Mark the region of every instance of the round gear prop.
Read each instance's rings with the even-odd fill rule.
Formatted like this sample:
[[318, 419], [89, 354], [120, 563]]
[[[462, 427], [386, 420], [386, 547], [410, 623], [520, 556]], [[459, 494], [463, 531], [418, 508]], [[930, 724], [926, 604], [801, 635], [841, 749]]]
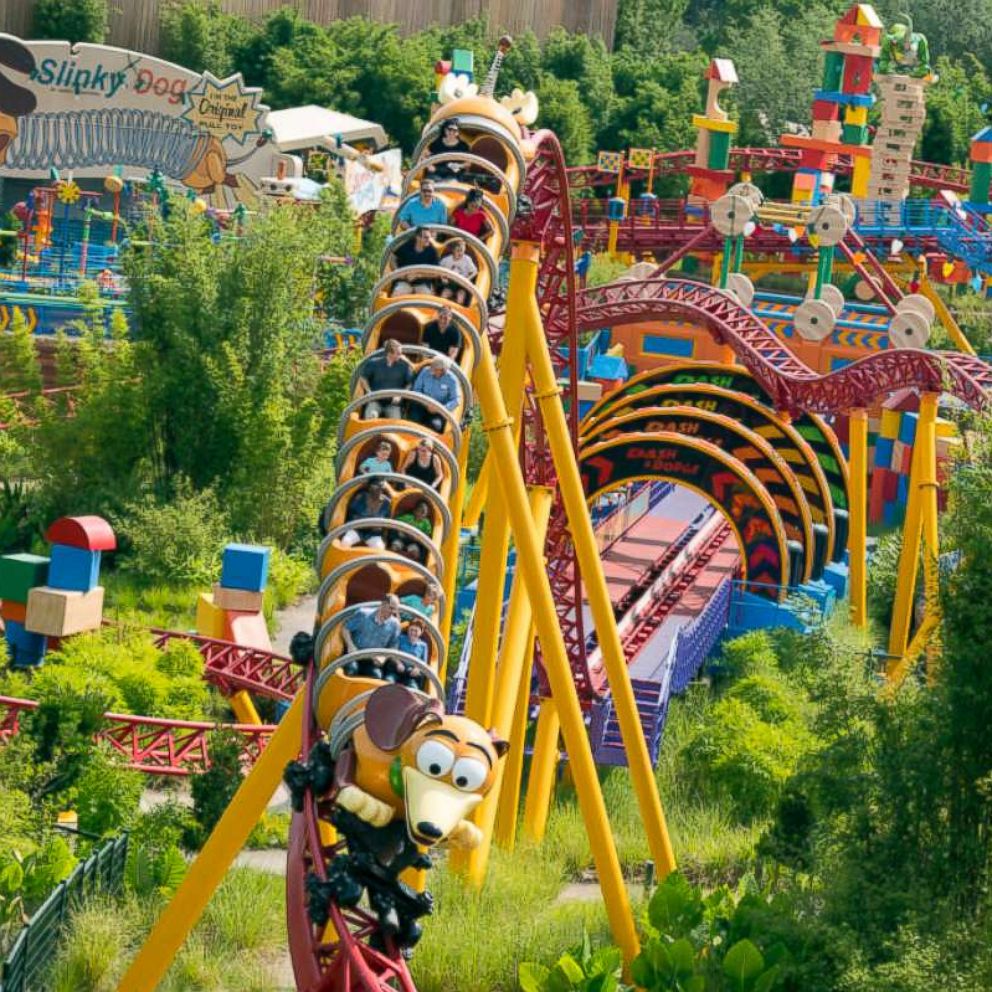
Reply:
[[755, 290], [753, 283], [749, 277], [741, 273], [733, 273], [729, 275], [726, 289], [745, 307], [750, 307], [753, 301]]
[[921, 313], [911, 310], [904, 310], [894, 315], [890, 323], [888, 333], [890, 346], [896, 348], [912, 348], [921, 349], [925, 347], [930, 337], [930, 321]]
[[793, 319], [794, 326], [798, 334], [805, 340], [817, 342], [824, 340], [832, 333], [836, 322], [836, 316], [828, 303], [821, 299], [807, 299], [795, 311]]
[[896, 311], [899, 313], [910, 311], [922, 314], [931, 323], [936, 319], [936, 311], [934, 305], [928, 298], [921, 294], [909, 294], [902, 298], [896, 305]]
[[713, 225], [720, 234], [729, 237], [735, 237], [743, 234], [746, 224], [753, 219], [754, 210], [750, 202], [742, 196], [731, 194], [726, 194], [714, 202], [710, 209], [710, 218]]
[[807, 230], [809, 234], [817, 237], [820, 245], [831, 247], [835, 246], [842, 241], [848, 229], [848, 224], [843, 213], [836, 206], [822, 205], [813, 209], [807, 222]]

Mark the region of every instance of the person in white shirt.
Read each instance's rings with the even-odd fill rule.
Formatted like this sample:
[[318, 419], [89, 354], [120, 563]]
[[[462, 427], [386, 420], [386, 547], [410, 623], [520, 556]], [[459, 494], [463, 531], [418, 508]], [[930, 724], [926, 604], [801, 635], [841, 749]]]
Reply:
[[[448, 250], [440, 262], [440, 266], [473, 281], [479, 272], [477, 266], [471, 255], [467, 253], [465, 240], [456, 237], [450, 240], [447, 245]], [[450, 299], [461, 305], [465, 305], [469, 294], [465, 289], [451, 282], [442, 280], [441, 296], [446, 299]]]

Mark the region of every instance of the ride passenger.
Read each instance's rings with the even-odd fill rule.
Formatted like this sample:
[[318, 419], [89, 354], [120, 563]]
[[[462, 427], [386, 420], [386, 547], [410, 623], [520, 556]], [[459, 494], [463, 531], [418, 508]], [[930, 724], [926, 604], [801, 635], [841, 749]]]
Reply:
[[430, 619], [434, 617], [437, 611], [440, 595], [440, 587], [434, 582], [428, 584], [422, 597], [414, 592], [400, 598], [401, 604], [410, 608]]
[[423, 640], [424, 628], [423, 622], [415, 618], [408, 623], [404, 632], [400, 634], [398, 642], [398, 650], [411, 655], [426, 664], [428, 659], [428, 652], [427, 643]]
[[[442, 124], [440, 133], [428, 147], [428, 152], [430, 156], [445, 154], [465, 154], [470, 153], [470, 147], [460, 136], [459, 122], [454, 118], [450, 118]], [[426, 170], [430, 176], [439, 179], [457, 179], [459, 175], [465, 168], [465, 164], [457, 161], [446, 161], [433, 165], [429, 165]]]
[[424, 329], [422, 336], [422, 344], [456, 362], [460, 356], [461, 348], [461, 333], [453, 321], [451, 307], [445, 306], [438, 313], [436, 319], [430, 322]]
[[[461, 238], [453, 238], [449, 243], [450, 251], [440, 260], [440, 266], [473, 281], [478, 274], [478, 268], [471, 255], [467, 253], [465, 241]], [[466, 305], [469, 295], [466, 289], [451, 282], [441, 279], [441, 296], [446, 299], [452, 299], [460, 305]]]
[[381, 440], [376, 446], [375, 453], [363, 460], [359, 467], [359, 473], [367, 475], [378, 475], [384, 473], [391, 473], [394, 468], [390, 459], [392, 452], [392, 446], [388, 440]]
[[426, 177], [421, 180], [417, 198], [409, 200], [399, 211], [398, 218], [400, 230], [427, 225], [447, 224], [447, 210], [443, 201], [435, 195], [435, 186], [432, 179]]
[[[359, 382], [366, 393], [376, 392], [384, 390], [406, 390], [410, 388], [414, 377], [412, 366], [402, 353], [401, 345], [394, 339], [387, 339], [384, 343], [384, 355], [366, 358], [360, 367]], [[363, 419], [378, 419], [384, 416], [389, 419], [400, 419], [402, 415], [402, 401], [400, 397], [392, 397], [387, 400], [374, 400], [364, 405]]]
[[[397, 268], [412, 266], [437, 266], [439, 262], [439, 252], [432, 240], [430, 233], [426, 228], [417, 227], [413, 238], [407, 241], [393, 252]], [[394, 283], [392, 295], [419, 294], [432, 294], [434, 290], [434, 280], [429, 277], [413, 276], [413, 282], [401, 279]]]
[[[369, 518], [391, 518], [390, 503], [382, 482], [374, 478], [351, 499], [346, 512], [345, 522], [350, 523]], [[340, 539], [342, 546], [349, 548], [361, 543], [370, 548], [378, 550], [386, 549], [382, 527], [372, 527], [356, 526], [345, 532]]]
[[[450, 370], [448, 359], [439, 355], [419, 371], [411, 388], [413, 392], [423, 395], [436, 401], [452, 412], [456, 409], [461, 399], [460, 387], [457, 379]], [[439, 433], [443, 432], [445, 421], [443, 417], [420, 404], [411, 403], [408, 415], [415, 422], [427, 425]]]
[[[417, 502], [412, 511], [402, 514], [395, 518], [399, 522], [408, 524], [429, 538], [433, 536], [434, 524], [431, 516], [429, 504], [424, 500]], [[423, 556], [421, 546], [406, 534], [394, 531], [389, 547], [391, 551], [401, 554], [423, 564]]]
[[400, 469], [401, 474], [409, 476], [425, 483], [433, 489], [437, 490], [443, 479], [441, 459], [434, 450], [432, 442], [425, 438], [419, 441], [416, 447], [408, 453]]
[[398, 616], [399, 608], [399, 599], [394, 595], [387, 595], [378, 606], [358, 610], [345, 624], [342, 630], [342, 637], [345, 643], [347, 653], [363, 650], [386, 649], [397, 649], [401, 632]]
[[492, 233], [492, 228], [483, 208], [483, 191], [475, 187], [469, 191], [461, 205], [455, 208], [450, 219], [451, 225], [482, 240], [488, 238]]

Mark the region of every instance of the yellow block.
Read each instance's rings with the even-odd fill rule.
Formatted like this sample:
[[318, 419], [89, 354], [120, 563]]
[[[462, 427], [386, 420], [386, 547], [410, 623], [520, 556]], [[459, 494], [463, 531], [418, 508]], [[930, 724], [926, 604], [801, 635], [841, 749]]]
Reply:
[[871, 164], [870, 159], [862, 156], [855, 156], [852, 176], [851, 195], [858, 199], [863, 199], [867, 197], [871, 168]]
[[883, 409], [881, 414], [880, 431], [880, 437], [893, 440], [898, 439], [900, 418], [900, 412], [896, 410]]
[[706, 130], [733, 134], [737, 132], [738, 128], [736, 123], [731, 121], [720, 121], [714, 120], [703, 115], [695, 114], [692, 119], [693, 126]]
[[225, 614], [224, 610], [215, 604], [212, 593], [202, 593], [198, 595], [196, 614], [196, 631], [202, 636], [222, 639], [224, 635], [224, 628]]
[[868, 116], [868, 106], [850, 106], [845, 109], [844, 123], [857, 126], [866, 125]]
[[938, 418], [935, 423], [936, 435], [939, 438], [953, 438], [957, 437], [957, 426], [952, 422], [943, 418]]

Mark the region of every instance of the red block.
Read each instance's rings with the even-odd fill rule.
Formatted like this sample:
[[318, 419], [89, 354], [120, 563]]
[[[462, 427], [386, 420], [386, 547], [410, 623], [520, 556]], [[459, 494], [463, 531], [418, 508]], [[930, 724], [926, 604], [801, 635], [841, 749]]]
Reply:
[[883, 490], [885, 502], [895, 502], [898, 496], [898, 484], [899, 478], [898, 474], [889, 470], [882, 470], [886, 473], [883, 478]]
[[840, 119], [840, 104], [827, 101], [814, 100], [812, 110], [812, 117], [814, 121], [832, 121]]
[[873, 70], [873, 61], [872, 56], [845, 55], [842, 80], [842, 91], [851, 94], [861, 94], [869, 92], [872, 80]]
[[883, 469], [877, 469], [872, 473], [869, 491], [868, 512], [869, 523], [878, 523], [882, 521], [885, 502], [882, 477]]
[[913, 449], [911, 445], [905, 445], [902, 454], [902, 462], [899, 468], [900, 474], [907, 476], [911, 474], [912, 453]]
[[250, 647], [272, 652], [272, 645], [263, 613], [250, 613], [234, 611], [226, 611], [224, 630], [225, 639], [242, 646]]
[[46, 532], [46, 540], [52, 544], [58, 544], [90, 551], [111, 551], [116, 549], [116, 539], [110, 524], [101, 517], [89, 515], [76, 517], [63, 517], [53, 523]]
[[2, 601], [0, 604], [0, 619], [23, 624], [26, 619], [26, 604], [18, 603], [11, 601]]

